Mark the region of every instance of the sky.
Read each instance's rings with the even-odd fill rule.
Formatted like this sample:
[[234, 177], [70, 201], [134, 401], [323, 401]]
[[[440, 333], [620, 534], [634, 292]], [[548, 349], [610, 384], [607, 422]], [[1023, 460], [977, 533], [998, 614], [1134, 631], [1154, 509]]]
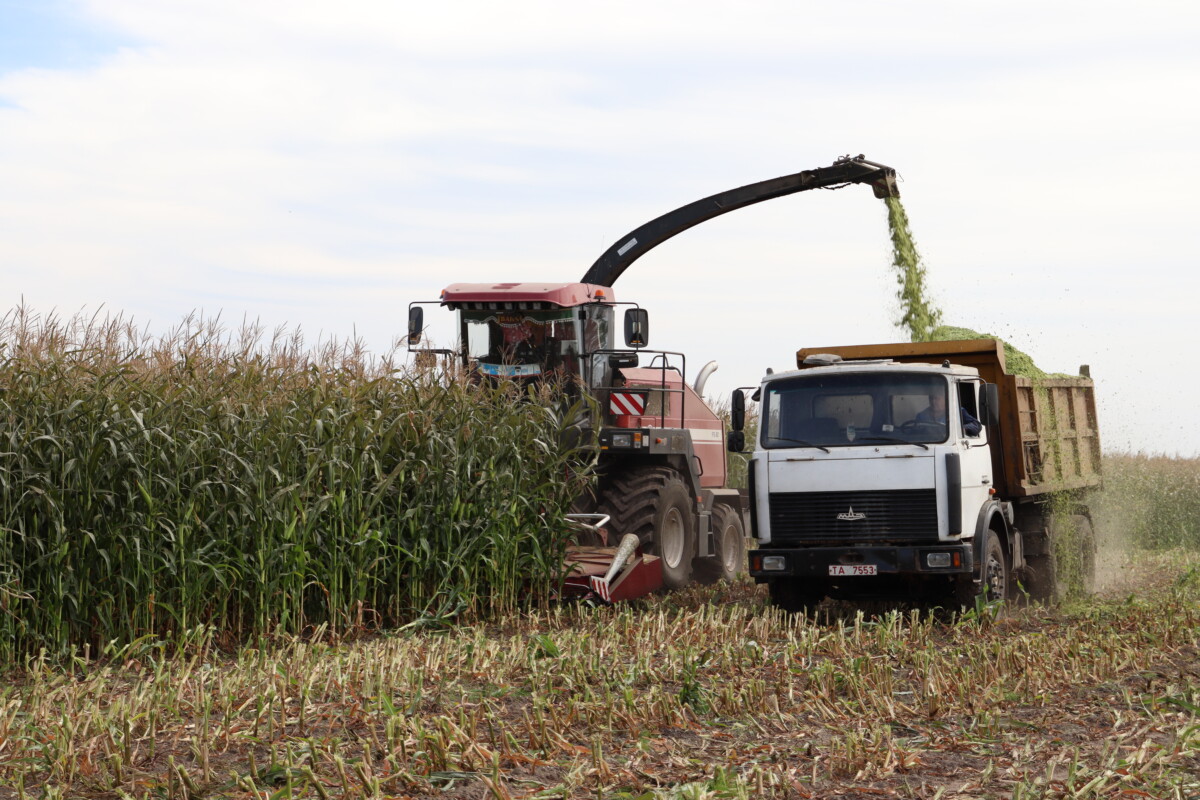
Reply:
[[[1074, 372], [1085, 362], [1096, 380], [1101, 440], [1109, 452], [1200, 456], [1200, 428], [1190, 418], [1200, 379], [1191, 359], [1200, 290], [1200, 200], [1200, 6], [1183, 2], [801, 2], [443, 2], [267, 0], [0, 0], [0, 268], [6, 305], [46, 314], [121, 313], [151, 331], [169, 331], [189, 314], [299, 328], [310, 342], [358, 337], [375, 352], [387, 352], [404, 332], [409, 301], [435, 300], [443, 286], [458, 281], [575, 281], [614, 240], [660, 214], [710, 194], [860, 154], [895, 168], [934, 299], [948, 323], [1002, 336], [1048, 371]], [[790, 369], [798, 347], [901, 341], [884, 205], [865, 186], [797, 194], [718, 217], [666, 242], [635, 263], [616, 284], [615, 297], [650, 309], [652, 348], [687, 352], [689, 373], [716, 359], [710, 395], [757, 383], [766, 368]], [[449, 311], [426, 311], [432, 338], [450, 345]]]

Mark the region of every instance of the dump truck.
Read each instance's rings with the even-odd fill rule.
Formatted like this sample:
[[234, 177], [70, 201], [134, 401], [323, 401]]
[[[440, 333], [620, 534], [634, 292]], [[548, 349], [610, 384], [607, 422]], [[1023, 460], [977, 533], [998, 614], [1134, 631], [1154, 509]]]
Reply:
[[[578, 510], [587, 552], [576, 551], [575, 565], [581, 584], [597, 586], [598, 600], [623, 585], [626, 593], [653, 589], [653, 577], [611, 574], [605, 560], [630, 556], [626, 536], [635, 536], [639, 548], [626, 562], [642, 570], [661, 570], [661, 581], [669, 588], [735, 577], [745, 566], [745, 504], [742, 493], [728, 486], [723, 420], [703, 399], [703, 385], [713, 366], [705, 366], [689, 384], [686, 355], [678, 351], [650, 350], [648, 309], [617, 300], [612, 285], [632, 263], [660, 243], [706, 220], [763, 201], [813, 189], [867, 184], [879, 198], [898, 195], [894, 169], [862, 158], [846, 156], [830, 165], [740, 187], [692, 202], [640, 226], [613, 243], [575, 283], [504, 282], [451, 284], [442, 291], [439, 300], [409, 304], [408, 348], [420, 346], [424, 325], [423, 305], [436, 305], [457, 313], [457, 345], [450, 349], [417, 351], [450, 359], [474, 379], [523, 383], [549, 382], [589, 395], [599, 412], [597, 483], [594, 494], [579, 501]], [[623, 307], [624, 348], [616, 345], [617, 308]]]
[[[826, 597], [854, 600], [918, 601], [946, 605], [1006, 601], [1021, 589], [1036, 600], [1056, 595], [1056, 539], [1073, 542], [1087, 584], [1093, 571], [1095, 547], [1088, 496], [1101, 485], [1101, 457], [1093, 383], [1085, 365], [1079, 377], [1032, 378], [1007, 372], [1003, 343], [995, 339], [804, 348], [797, 352], [797, 369], [765, 376], [757, 390], [759, 416], [749, 468], [751, 531], [759, 545], [749, 553], [749, 572], [756, 582], [767, 584], [772, 603], [793, 611], [813, 608]], [[729, 450], [745, 449], [745, 393], [735, 391]]]

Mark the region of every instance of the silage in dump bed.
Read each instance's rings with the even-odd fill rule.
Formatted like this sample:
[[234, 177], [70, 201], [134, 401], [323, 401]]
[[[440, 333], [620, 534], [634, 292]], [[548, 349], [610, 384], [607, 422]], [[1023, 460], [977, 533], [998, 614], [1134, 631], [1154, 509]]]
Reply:
[[1047, 373], [1037, 366], [1029, 355], [999, 337], [986, 333], [980, 333], [964, 327], [948, 326], [940, 326], [931, 333], [930, 341], [942, 341], [985, 338], [998, 340], [1004, 347], [1006, 371], [1010, 374], [1020, 375], [1032, 379], [1036, 382], [1047, 378], [1062, 377], [1078, 377], [1061, 373]]
[[338, 628], [402, 623], [417, 618], [512, 609], [522, 595], [548, 592], [561, 565], [565, 536], [561, 519], [581, 479], [558, 442], [564, 417], [547, 405], [517, 401], [512, 391], [473, 386], [432, 374], [393, 373], [383, 364], [370, 369], [356, 352], [303, 353], [295, 342], [234, 342], [205, 326], [187, 324], [169, 340], [147, 342], [117, 322], [32, 320], [20, 310], [6, 317], [0, 339], [0, 660], [44, 647], [54, 652], [85, 643], [126, 642], [147, 634], [167, 636], [205, 623], [238, 638], [279, 630], [297, 633], [322, 622]]
[[1038, 380], [1053, 377], [1068, 377], [1060, 374], [1048, 375], [1033, 362], [1032, 358], [1004, 340], [989, 334], [981, 334], [968, 328], [941, 324], [942, 312], [929, 300], [926, 282], [927, 270], [915, 244], [907, 214], [898, 197], [885, 198], [888, 211], [889, 232], [892, 243], [892, 259], [898, 285], [897, 295], [902, 313], [896, 324], [908, 332], [911, 341], [920, 342], [988, 338], [998, 339], [1004, 347], [1007, 372]]

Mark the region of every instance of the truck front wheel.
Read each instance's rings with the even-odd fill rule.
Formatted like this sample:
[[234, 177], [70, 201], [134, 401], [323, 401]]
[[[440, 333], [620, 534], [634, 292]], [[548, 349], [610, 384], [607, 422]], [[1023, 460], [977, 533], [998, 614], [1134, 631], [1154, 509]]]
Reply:
[[1007, 601], [1009, 589], [1009, 565], [998, 535], [994, 530], [989, 529], [986, 534], [982, 555], [981, 572], [981, 584], [976, 584], [968, 577], [959, 588], [958, 599], [961, 605], [970, 607], [978, 603], [986, 604]]

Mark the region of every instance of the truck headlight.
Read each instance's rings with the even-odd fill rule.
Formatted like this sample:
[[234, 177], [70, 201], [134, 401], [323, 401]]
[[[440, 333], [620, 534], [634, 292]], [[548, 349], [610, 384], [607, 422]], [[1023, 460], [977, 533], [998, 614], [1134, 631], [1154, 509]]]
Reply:
[[786, 556], [764, 556], [762, 559], [762, 571], [782, 571], [786, 570]]
[[927, 566], [931, 568], [944, 568], [952, 566], [952, 557], [950, 553], [942, 552], [936, 552], [932, 553], [928, 553], [926, 558]]

